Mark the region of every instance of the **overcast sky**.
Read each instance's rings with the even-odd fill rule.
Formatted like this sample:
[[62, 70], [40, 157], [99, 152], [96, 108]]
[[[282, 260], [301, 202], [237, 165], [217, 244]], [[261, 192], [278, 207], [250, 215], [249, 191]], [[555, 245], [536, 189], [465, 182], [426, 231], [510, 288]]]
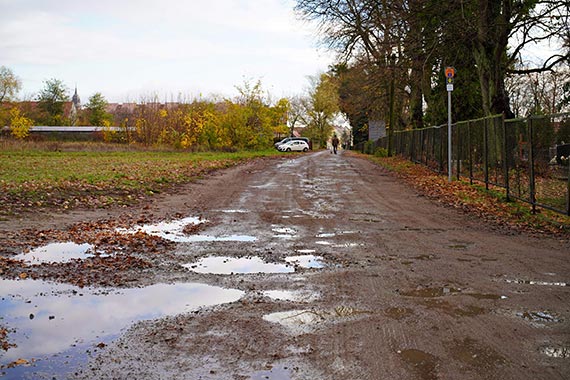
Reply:
[[275, 98], [300, 94], [309, 84], [307, 77], [325, 71], [332, 62], [332, 55], [318, 45], [314, 27], [297, 20], [293, 12], [294, 0], [95, 0], [0, 0], [0, 64], [10, 68], [22, 81], [21, 98], [28, 98], [36, 94], [43, 88], [45, 80], [55, 78], [63, 81], [71, 92], [76, 84], [83, 104], [96, 92], [100, 92], [111, 102], [137, 101], [156, 93], [163, 99], [175, 97], [180, 93], [189, 97], [216, 95], [233, 98], [237, 93], [235, 87], [243, 84], [245, 80], [254, 81], [261, 80], [264, 89]]

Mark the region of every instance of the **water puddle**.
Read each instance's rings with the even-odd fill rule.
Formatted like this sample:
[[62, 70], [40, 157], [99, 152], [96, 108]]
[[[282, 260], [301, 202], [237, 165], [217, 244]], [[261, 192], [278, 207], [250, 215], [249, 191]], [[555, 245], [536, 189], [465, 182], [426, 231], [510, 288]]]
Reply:
[[317, 238], [328, 238], [335, 237], [336, 235], [336, 233], [321, 233], [316, 235]]
[[570, 348], [569, 346], [549, 347], [541, 347], [540, 352], [551, 358], [561, 358], [566, 359], [570, 358]]
[[293, 310], [268, 314], [263, 316], [263, 319], [269, 322], [280, 324], [292, 332], [297, 334], [300, 333], [307, 333], [313, 330], [318, 325], [328, 321], [335, 321], [349, 319], [364, 314], [370, 314], [369, 311], [360, 310], [352, 307], [340, 306], [332, 310], [304, 309], [306, 310]]
[[186, 242], [188, 235], [184, 231], [188, 225], [196, 225], [207, 222], [206, 221], [196, 217], [189, 217], [178, 220], [166, 222], [166, 221], [155, 224], [150, 224], [136, 227], [129, 229], [118, 229], [118, 232], [133, 234], [141, 232], [148, 234], [148, 235], [160, 237], [166, 240], [177, 242]]
[[179, 242], [187, 243], [202, 242], [253, 242], [258, 241], [256, 237], [249, 235], [227, 235], [223, 236], [203, 235], [190, 235], [176, 241]]
[[311, 310], [290, 310], [292, 311], [279, 312], [268, 314], [263, 316], [263, 320], [273, 323], [279, 324], [294, 332], [300, 332], [302, 333], [311, 331], [316, 324], [323, 323], [326, 319], [322, 312]]
[[502, 295], [483, 293], [465, 293], [465, 295], [481, 300], [501, 300], [506, 299], [509, 297]]
[[179, 243], [212, 242], [254, 242], [258, 238], [248, 235], [226, 235], [220, 236], [204, 235], [188, 233], [188, 229], [193, 230], [188, 227], [194, 227], [207, 222], [206, 220], [195, 217], [188, 217], [179, 220], [154, 224], [145, 225], [128, 229], [118, 229], [119, 232], [133, 234], [142, 232], [152, 236], [156, 236], [172, 242]]
[[399, 350], [398, 353], [404, 362], [411, 366], [414, 372], [418, 375], [420, 379], [425, 380], [436, 380], [439, 378], [437, 373], [438, 361], [437, 357], [431, 354], [415, 349], [407, 349], [403, 350]]
[[406, 291], [400, 291], [400, 294], [404, 296], [415, 297], [432, 298], [437, 297], [441, 297], [453, 294], [454, 293], [459, 293], [460, 289], [453, 288], [449, 287], [445, 287], [423, 288], [424, 287]]
[[298, 256], [292, 256], [285, 258], [285, 261], [295, 266], [298, 266], [302, 268], [311, 269], [320, 269], [324, 267], [324, 263], [322, 262], [323, 258], [318, 256], [308, 255], [300, 255]]
[[135, 322], [188, 312], [199, 308], [237, 301], [243, 296], [244, 292], [237, 290], [192, 283], [182, 284], [158, 284], [143, 288], [125, 289], [98, 289], [80, 288], [69, 285], [31, 280], [0, 280], [1, 297], [0, 302], [0, 312], [2, 324], [9, 332], [7, 338], [8, 343], [16, 346], [0, 352], [0, 366], [9, 378], [35, 378], [31, 374], [41, 371], [42, 375], [49, 374], [49, 378], [65, 378], [64, 374], [74, 370], [73, 366], [83, 363], [87, 360], [87, 352], [97, 347], [102, 347]]
[[276, 238], [283, 238], [287, 239], [294, 238], [297, 233], [295, 229], [287, 227], [275, 227], [271, 229], [273, 230], [272, 231], [277, 234], [273, 236]]
[[234, 258], [230, 257], [207, 257], [195, 262], [197, 263], [183, 264], [182, 266], [190, 270], [198, 273], [215, 274], [240, 274], [263, 273], [291, 273], [295, 271], [294, 267], [290, 265], [264, 262], [261, 258], [257, 257]]
[[506, 363], [506, 359], [493, 349], [471, 338], [465, 338], [462, 340], [457, 339], [450, 343], [449, 345], [452, 356], [457, 360], [472, 368], [482, 368], [489, 369]]
[[52, 243], [35, 249], [27, 253], [20, 254], [14, 257], [14, 259], [23, 261], [26, 263], [31, 265], [47, 263], [66, 263], [78, 259], [84, 259], [94, 256], [93, 251], [93, 246], [89, 244], [79, 244], [71, 242], [65, 242], [61, 243]]
[[365, 245], [362, 243], [334, 243], [324, 240], [319, 240], [321, 241], [316, 241], [315, 244], [320, 245], [326, 246], [334, 248], [348, 248], [361, 247]]
[[517, 316], [526, 320], [537, 323], [558, 323], [562, 322], [561, 318], [560, 318], [552, 313], [545, 311], [529, 311], [525, 312], [521, 312], [517, 313]]
[[550, 286], [556, 286], [563, 287], [570, 286], [570, 284], [566, 282], [558, 282], [538, 281], [532, 280], [510, 279], [506, 279], [505, 281], [510, 284], [525, 284], [529, 285]]
[[251, 380], [267, 380], [265, 379], [274, 380], [291, 380], [291, 373], [290, 369], [286, 366], [272, 366], [270, 369], [266, 370], [257, 371], [251, 375]]
[[263, 291], [263, 295], [277, 301], [287, 301], [307, 303], [315, 301], [319, 298], [318, 294], [312, 292], [301, 290], [296, 291], [282, 290], [270, 290], [268, 291]]
[[321, 257], [310, 255], [301, 255], [299, 256], [293, 256], [285, 258], [287, 264], [269, 263], [264, 261], [258, 257], [249, 257], [239, 258], [220, 256], [212, 256], [201, 259], [194, 263], [183, 264], [182, 266], [190, 270], [198, 273], [213, 274], [235, 274], [272, 273], [294, 273], [296, 267], [308, 269], [319, 269], [325, 267]]

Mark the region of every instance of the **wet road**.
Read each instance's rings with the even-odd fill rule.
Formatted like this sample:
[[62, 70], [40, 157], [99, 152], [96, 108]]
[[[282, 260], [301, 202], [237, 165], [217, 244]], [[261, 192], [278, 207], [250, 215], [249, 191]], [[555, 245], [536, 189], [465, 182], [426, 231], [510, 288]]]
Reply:
[[191, 312], [173, 311], [170, 317], [137, 324], [103, 349], [70, 378], [225, 379], [561, 379], [569, 378], [570, 319], [570, 268], [567, 244], [548, 238], [536, 238], [496, 231], [474, 218], [443, 207], [416, 194], [385, 171], [364, 160], [345, 154], [334, 155], [324, 151], [234, 168], [201, 181], [180, 194], [153, 206], [157, 210], [171, 207], [193, 219], [189, 223], [204, 223], [192, 234], [152, 226], [139, 228], [176, 242], [176, 248], [140, 279], [140, 285], [194, 283], [241, 292], [239, 301], [228, 300]]

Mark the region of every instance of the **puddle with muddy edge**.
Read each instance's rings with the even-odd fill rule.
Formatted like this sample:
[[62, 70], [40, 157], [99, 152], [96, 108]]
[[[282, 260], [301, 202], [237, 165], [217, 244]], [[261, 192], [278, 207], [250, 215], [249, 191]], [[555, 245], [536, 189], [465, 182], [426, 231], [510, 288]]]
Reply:
[[201, 259], [194, 263], [182, 264], [183, 267], [198, 273], [211, 274], [245, 274], [264, 273], [268, 274], [273, 273], [294, 273], [296, 267], [311, 269], [319, 269], [324, 267], [321, 257], [310, 255], [302, 255], [298, 256], [293, 256], [285, 258], [287, 264], [269, 263], [264, 261], [258, 257], [247, 257], [239, 258], [219, 256], [212, 256]]
[[264, 320], [269, 322], [278, 324], [286, 328], [294, 334], [303, 333], [307, 333], [311, 331], [318, 325], [325, 322], [330, 322], [344, 320], [357, 317], [361, 315], [370, 314], [372, 313], [369, 311], [356, 309], [356, 308], [344, 306], [339, 306], [331, 310], [308, 309], [300, 310], [292, 310], [267, 314], [263, 316]]
[[399, 350], [398, 353], [404, 362], [411, 366], [413, 370], [420, 379], [425, 380], [436, 380], [439, 378], [437, 373], [438, 359], [434, 355], [415, 349], [407, 349], [403, 350]]
[[[0, 324], [8, 330], [7, 342], [16, 346], [0, 352], [0, 368], [11, 378], [36, 378], [35, 373], [49, 374], [49, 378], [65, 378], [65, 374], [73, 371], [79, 365], [87, 361], [87, 352], [103, 347], [135, 322], [159, 318], [191, 311], [201, 308], [237, 301], [244, 295], [243, 291], [193, 283], [181, 284], [160, 284], [135, 289], [80, 288], [69, 285], [32, 280], [0, 280], [1, 297], [0, 302]], [[20, 363], [13, 368], [6, 368], [12, 363]]]
[[277, 301], [290, 301], [307, 303], [312, 302], [316, 300], [320, 297], [318, 294], [308, 291], [300, 290], [296, 291], [282, 290], [269, 290], [261, 292], [263, 295]]
[[219, 236], [207, 235], [189, 234], [185, 233], [186, 226], [195, 226], [208, 222], [206, 220], [195, 217], [188, 217], [178, 220], [166, 222], [162, 222], [140, 226], [129, 229], [117, 229], [118, 232], [129, 234], [134, 234], [142, 232], [152, 236], [156, 236], [172, 242], [179, 243], [212, 242], [252, 242], [257, 241], [256, 237], [248, 235], [227, 235]]
[[271, 369], [258, 371], [253, 374], [250, 379], [253, 380], [291, 380], [291, 373], [290, 369], [286, 366], [273, 366]]
[[570, 358], [570, 346], [560, 346], [556, 347], [548, 346], [546, 347], [541, 347], [540, 352], [549, 357], [553, 358], [562, 359], [566, 359]]
[[93, 252], [93, 246], [89, 244], [79, 244], [72, 242], [60, 242], [58, 243], [51, 243], [41, 247], [34, 249], [27, 253], [23, 253], [13, 257], [16, 260], [21, 260], [30, 265], [37, 265], [45, 263], [66, 263], [78, 259], [84, 259], [96, 256]]
[[194, 263], [184, 264], [182, 266], [190, 270], [198, 273], [213, 274], [241, 274], [264, 273], [293, 273], [295, 270], [293, 266], [284, 264], [269, 263], [265, 262], [259, 257], [246, 257], [242, 258], [224, 257], [206, 257]]
[[566, 282], [560, 282], [538, 281], [532, 280], [512, 279], [506, 279], [505, 281], [510, 284], [524, 284], [528, 285], [549, 286], [554, 286], [563, 287], [570, 286], [570, 284]]
[[449, 287], [445, 287], [425, 288], [422, 287], [411, 290], [403, 291], [398, 292], [403, 296], [428, 298], [441, 297], [460, 292], [460, 289], [453, 288]]
[[524, 312], [520, 312], [516, 314], [518, 317], [522, 318], [531, 322], [540, 323], [558, 323], [562, 322], [562, 319], [552, 313], [545, 311], [528, 311]]
[[293, 265], [308, 269], [320, 269], [324, 267], [324, 264], [321, 257], [310, 255], [299, 255], [297, 256], [292, 256], [285, 258], [285, 261]]

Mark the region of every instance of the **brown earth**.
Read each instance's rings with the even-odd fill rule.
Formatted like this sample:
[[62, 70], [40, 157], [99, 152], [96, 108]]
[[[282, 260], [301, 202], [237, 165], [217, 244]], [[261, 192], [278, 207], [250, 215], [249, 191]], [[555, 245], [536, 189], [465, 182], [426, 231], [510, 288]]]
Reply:
[[[323, 151], [277, 160], [260, 160], [222, 171], [134, 208], [98, 211], [78, 211], [62, 214], [31, 214], [0, 222], [2, 256], [6, 259], [23, 246], [38, 245], [38, 237], [45, 241], [94, 229], [101, 245], [112, 244], [100, 236], [103, 226], [109, 227], [195, 215], [209, 220], [199, 232], [211, 235], [251, 235], [258, 239], [252, 242], [159, 243], [145, 242], [148, 251], [137, 257], [149, 266], [130, 265], [114, 271], [112, 280], [105, 271], [80, 279], [84, 285], [144, 286], [155, 283], [196, 282], [243, 290], [247, 294], [237, 302], [152, 321], [138, 323], [110, 345], [103, 346], [73, 378], [84, 379], [519, 379], [570, 379], [570, 260], [570, 242], [559, 238], [530, 236], [483, 224], [480, 220], [429, 200], [411, 190], [386, 171], [365, 160], [345, 154], [334, 155]], [[307, 252], [323, 258], [324, 269], [297, 268], [292, 274], [202, 274], [186, 270], [180, 266], [206, 256], [260, 257], [269, 262], [282, 263], [285, 257]], [[10, 278], [26, 272], [25, 277], [68, 279], [62, 273], [76, 267], [43, 266], [33, 270], [8, 262], [0, 274]], [[271, 299], [261, 292], [270, 290], [300, 291], [301, 297], [292, 301]]]

